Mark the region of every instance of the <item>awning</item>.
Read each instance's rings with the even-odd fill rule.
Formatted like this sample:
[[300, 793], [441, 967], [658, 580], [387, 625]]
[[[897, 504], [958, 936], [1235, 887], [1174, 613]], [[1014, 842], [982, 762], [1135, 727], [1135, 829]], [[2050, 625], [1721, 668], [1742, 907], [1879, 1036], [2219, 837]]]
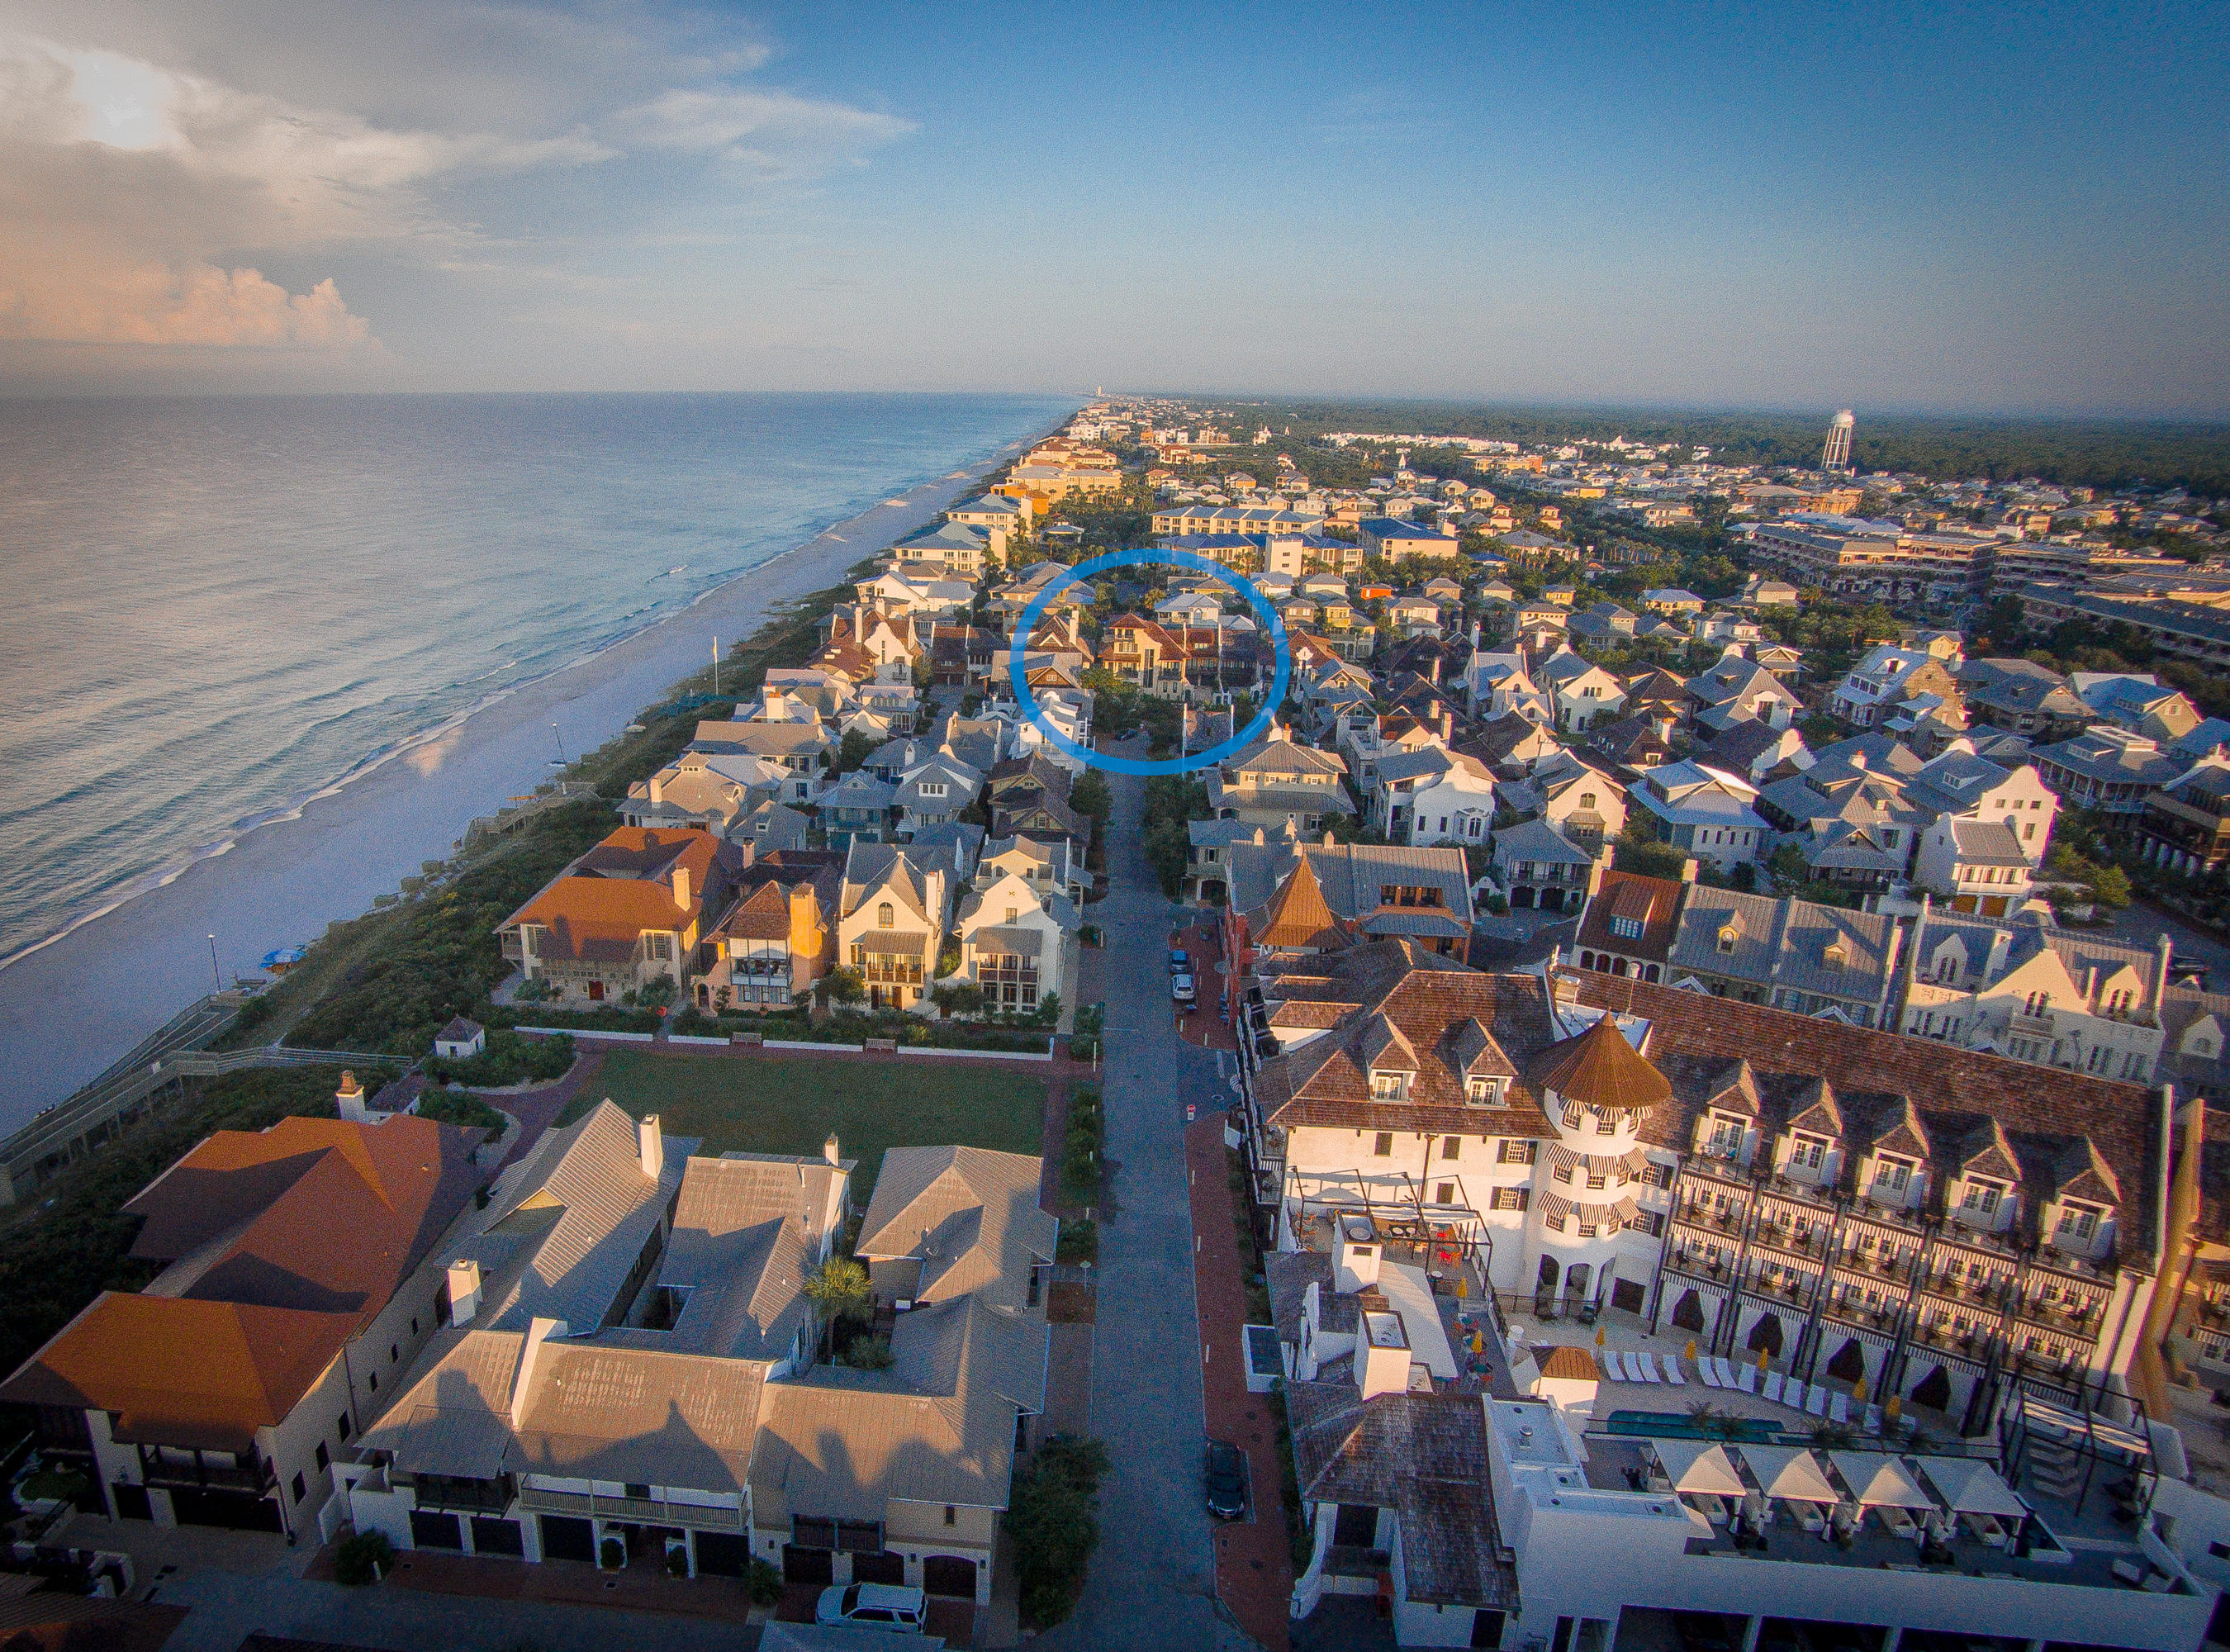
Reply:
[[1898, 1459], [1892, 1454], [1838, 1451], [1828, 1454], [1830, 1461], [1853, 1492], [1860, 1507], [1885, 1507], [1931, 1511], [1938, 1507], [1935, 1499], [1923, 1490], [1905, 1470]]
[[869, 952], [902, 955], [917, 958], [923, 955], [927, 937], [918, 933], [910, 934], [880, 932], [870, 932], [860, 938], [858, 944]]
[[1923, 1475], [1955, 1513], [2020, 1520], [2029, 1512], [2025, 1503], [2011, 1490], [1990, 1465], [1977, 1459], [1923, 1457], [1915, 1461]]
[[1841, 1497], [1809, 1449], [1746, 1444], [1739, 1446], [1740, 1456], [1756, 1477], [1767, 1497], [1832, 1505], [1840, 1502]]
[[1698, 1441], [1653, 1439], [1648, 1443], [1677, 1491], [1694, 1494], [1708, 1494], [1740, 1499], [1749, 1491], [1722, 1445]]

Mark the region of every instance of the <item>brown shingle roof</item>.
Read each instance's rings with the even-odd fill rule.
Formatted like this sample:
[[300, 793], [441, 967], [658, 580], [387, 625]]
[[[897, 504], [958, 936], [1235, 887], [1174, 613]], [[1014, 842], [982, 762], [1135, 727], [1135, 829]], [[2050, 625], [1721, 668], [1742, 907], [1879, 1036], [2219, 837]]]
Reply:
[[[1603, 874], [1601, 887], [1588, 904], [1574, 943], [1575, 947], [1606, 950], [1628, 957], [1662, 962], [1667, 959], [1675, 936], [1683, 895], [1689, 886], [1679, 881], [1608, 869]], [[1640, 922], [1642, 932], [1637, 937], [1615, 934], [1610, 927], [1613, 917]]]
[[1258, 945], [1273, 949], [1331, 951], [1344, 946], [1350, 937], [1332, 914], [1313, 869], [1305, 856], [1299, 859], [1284, 883], [1262, 909], [1254, 938]]
[[1528, 1066], [1527, 1075], [1542, 1090], [1552, 1090], [1568, 1100], [1603, 1108], [1647, 1110], [1670, 1098], [1672, 1089], [1663, 1076], [1630, 1044], [1612, 1017], [1606, 1015], [1579, 1036], [1554, 1044]]

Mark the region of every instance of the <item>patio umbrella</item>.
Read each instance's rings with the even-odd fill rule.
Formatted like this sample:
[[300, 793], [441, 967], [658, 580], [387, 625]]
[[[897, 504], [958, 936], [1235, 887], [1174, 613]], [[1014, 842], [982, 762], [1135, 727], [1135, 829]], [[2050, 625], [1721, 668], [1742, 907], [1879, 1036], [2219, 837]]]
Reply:
[[1828, 1458], [1850, 1487], [1860, 1508], [1883, 1507], [1934, 1512], [1938, 1507], [1936, 1500], [1920, 1487], [1906, 1472], [1898, 1460], [1889, 1453], [1829, 1452]]
[[2017, 1520], [2026, 1517], [2028, 1508], [1988, 1463], [1974, 1459], [1926, 1457], [1915, 1460], [1924, 1476], [1955, 1513], [1988, 1516]]
[[1748, 1490], [1723, 1446], [1699, 1441], [1653, 1440], [1649, 1443], [1677, 1491], [1696, 1494], [1705, 1494], [1740, 1500]]
[[1812, 1452], [1808, 1449], [1743, 1443], [1739, 1449], [1742, 1458], [1759, 1481], [1766, 1497], [1833, 1506], [1842, 1499]]

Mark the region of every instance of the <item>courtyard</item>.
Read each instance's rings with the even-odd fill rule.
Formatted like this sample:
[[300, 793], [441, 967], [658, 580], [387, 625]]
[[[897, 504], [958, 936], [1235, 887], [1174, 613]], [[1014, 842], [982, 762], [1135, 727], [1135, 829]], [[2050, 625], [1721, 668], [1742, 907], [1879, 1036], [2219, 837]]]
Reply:
[[863, 1204], [872, 1192], [885, 1150], [894, 1145], [958, 1144], [1028, 1155], [1040, 1152], [1048, 1079], [1041, 1070], [1015, 1070], [918, 1057], [692, 1055], [627, 1048], [605, 1054], [599, 1071], [558, 1120], [568, 1124], [607, 1096], [635, 1116], [656, 1113], [668, 1135], [702, 1138], [699, 1153], [714, 1156], [731, 1151], [816, 1156], [833, 1131], [844, 1155], [859, 1162], [852, 1196]]

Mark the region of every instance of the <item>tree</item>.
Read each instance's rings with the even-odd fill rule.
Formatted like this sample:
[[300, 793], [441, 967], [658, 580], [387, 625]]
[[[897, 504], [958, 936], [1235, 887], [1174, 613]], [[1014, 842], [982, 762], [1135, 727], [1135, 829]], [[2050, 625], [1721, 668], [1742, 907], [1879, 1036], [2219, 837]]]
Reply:
[[1072, 787], [1068, 801], [1071, 807], [1093, 821], [1095, 837], [1102, 836], [1112, 813], [1112, 795], [1104, 776], [1096, 770], [1088, 770]]
[[1639, 817], [1629, 823], [1614, 845], [1614, 866], [1616, 870], [1659, 878], [1679, 879], [1686, 858], [1676, 849], [1656, 840]]
[[845, 733], [835, 757], [835, 768], [838, 773], [849, 773], [860, 768], [875, 749], [873, 744], [863, 732], [856, 728]]
[[856, 967], [841, 966], [831, 971], [825, 978], [827, 996], [832, 1003], [848, 1006], [859, 1003], [867, 997], [866, 987], [860, 972]]
[[872, 1294], [867, 1268], [853, 1258], [834, 1255], [807, 1276], [802, 1289], [826, 1320], [832, 1322], [843, 1318], [863, 1318]]
[[931, 990], [931, 999], [941, 1014], [947, 1016], [972, 1017], [981, 1014], [985, 1005], [985, 994], [980, 986], [967, 981], [938, 985]]

